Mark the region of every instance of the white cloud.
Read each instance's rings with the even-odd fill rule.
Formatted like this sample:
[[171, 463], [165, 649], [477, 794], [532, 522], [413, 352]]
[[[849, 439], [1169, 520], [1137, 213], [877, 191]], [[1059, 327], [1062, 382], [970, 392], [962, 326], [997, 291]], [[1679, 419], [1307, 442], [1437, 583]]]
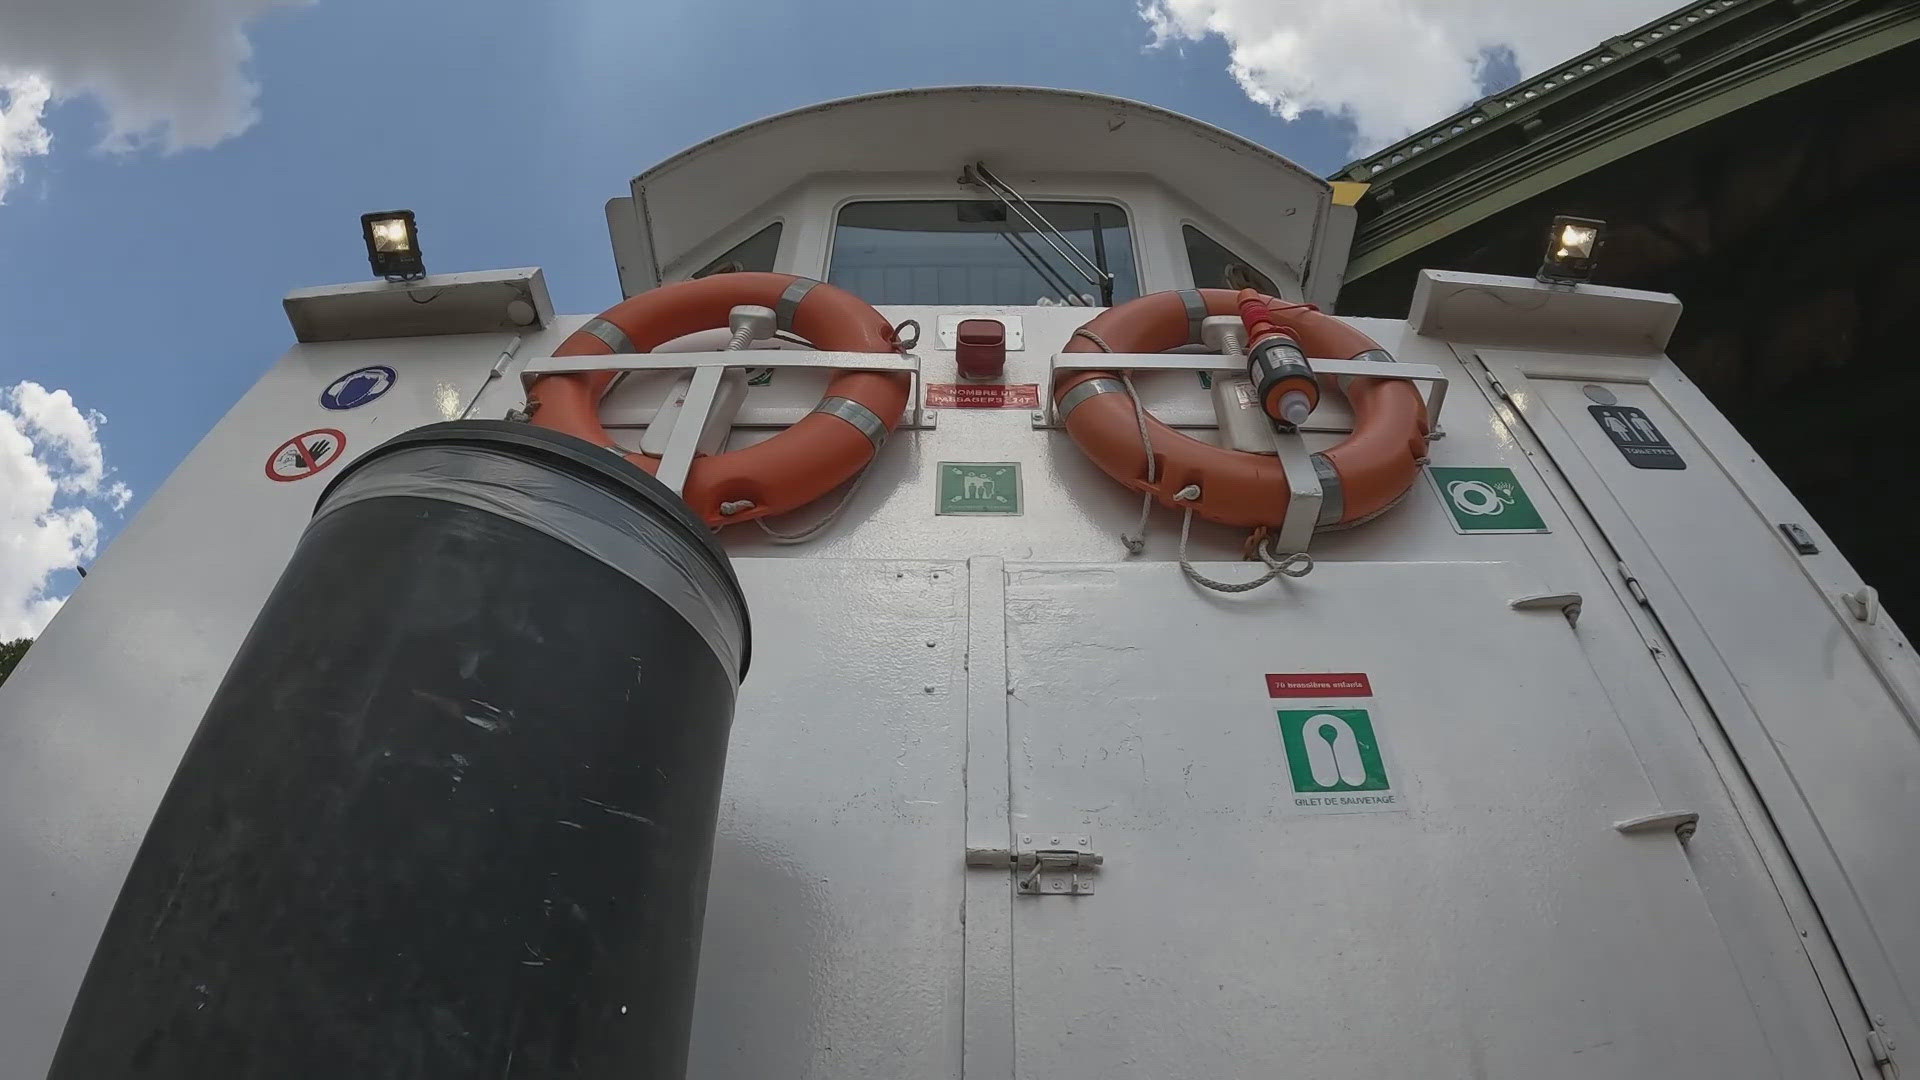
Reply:
[[1367, 153], [1435, 122], [1481, 96], [1479, 75], [1489, 51], [1510, 48], [1524, 78], [1531, 76], [1673, 9], [1681, 0], [1219, 0], [1140, 0], [1139, 10], [1160, 45], [1220, 37], [1230, 49], [1229, 72], [1249, 98], [1289, 120], [1311, 110], [1341, 117], [1354, 124], [1353, 152]]
[[65, 600], [47, 593], [53, 573], [83, 564], [97, 553], [100, 523], [89, 503], [99, 503], [118, 512], [133, 495], [125, 484], [112, 480], [97, 433], [106, 418], [96, 411], [80, 411], [66, 390], [49, 391], [37, 383], [24, 382], [0, 391], [0, 640], [37, 635]]
[[0, 5], [0, 91], [8, 99], [0, 107], [0, 201], [28, 158], [49, 153], [51, 137], [41, 120], [48, 101], [87, 96], [103, 107], [107, 123], [102, 148], [119, 152], [153, 144], [167, 151], [208, 147], [247, 129], [256, 120], [256, 86], [245, 71], [252, 50], [245, 35], [246, 24], [268, 9], [305, 0], [5, 0]]
[[0, 80], [0, 95], [4, 95], [4, 101], [0, 101], [0, 201], [8, 189], [21, 176], [23, 158], [47, 154], [51, 144], [50, 135], [42, 125], [41, 118], [51, 95], [51, 89], [44, 79], [34, 75], [16, 75]]

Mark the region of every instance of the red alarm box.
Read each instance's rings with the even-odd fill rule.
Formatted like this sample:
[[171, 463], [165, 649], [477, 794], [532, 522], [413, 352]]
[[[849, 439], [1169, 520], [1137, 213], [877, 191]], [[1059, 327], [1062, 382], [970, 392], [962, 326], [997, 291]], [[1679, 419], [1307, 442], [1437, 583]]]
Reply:
[[1003, 375], [1006, 356], [1006, 329], [1000, 321], [989, 319], [968, 319], [959, 323], [956, 332], [956, 358], [959, 376], [972, 380], [998, 379]]

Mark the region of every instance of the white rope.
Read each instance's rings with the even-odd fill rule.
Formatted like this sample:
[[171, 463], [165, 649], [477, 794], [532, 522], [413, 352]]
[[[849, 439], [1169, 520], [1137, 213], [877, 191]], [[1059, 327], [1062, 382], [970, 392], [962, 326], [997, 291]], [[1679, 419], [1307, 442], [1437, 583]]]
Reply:
[[[1146, 458], [1147, 481], [1150, 486], [1157, 482], [1157, 467], [1146, 422], [1146, 414], [1128, 370], [1121, 370], [1120, 375], [1132, 403], [1138, 431]], [[1153, 500], [1151, 491], [1143, 492], [1140, 516], [1133, 535], [1122, 532], [1120, 538], [1130, 556], [1142, 554], [1145, 547]], [[1084, 327], [1080, 327], [1072, 335], [1090, 340], [1102, 353], [1113, 353], [1111, 348], [1100, 336]]]
[[[1132, 403], [1146, 461], [1147, 483], [1151, 486], [1157, 482], [1157, 463], [1155, 459], [1145, 418], [1145, 413], [1129, 371], [1122, 370], [1120, 374]], [[1130, 555], [1139, 555], [1144, 551], [1153, 500], [1151, 491], [1142, 493], [1141, 513], [1132, 538], [1123, 532], [1120, 537]]]
[[[818, 521], [797, 533], [783, 533], [769, 526], [765, 519], [757, 518], [753, 521], [774, 544], [784, 545], [803, 543], [811, 539], [831, 524], [849, 503], [870, 472], [877, 458], [877, 453], [853, 480], [837, 503]], [[750, 500], [724, 501], [719, 508], [721, 515], [730, 517], [754, 509], [757, 505]]]
[[1187, 549], [1193, 512], [1190, 503], [1200, 498], [1200, 489], [1194, 485], [1188, 485], [1175, 495], [1175, 501], [1182, 504], [1183, 519], [1178, 557], [1180, 569], [1189, 580], [1207, 589], [1228, 594], [1237, 594], [1249, 592], [1281, 576], [1296, 578], [1306, 576], [1313, 568], [1312, 556], [1304, 552], [1281, 555], [1271, 550], [1274, 538], [1270, 537], [1255, 549], [1267, 569], [1263, 575], [1248, 582], [1236, 583], [1221, 582], [1207, 577], [1196, 570], [1188, 560]]
[[[1188, 559], [1187, 550], [1193, 513], [1191, 503], [1202, 497], [1198, 485], [1188, 485], [1175, 494], [1174, 501], [1182, 506], [1183, 518], [1178, 558], [1182, 573], [1197, 585], [1226, 594], [1246, 593], [1282, 576], [1295, 578], [1304, 577], [1313, 570], [1313, 557], [1305, 552], [1281, 554], [1272, 549], [1277, 537], [1270, 537], [1254, 549], [1268, 570], [1259, 578], [1243, 583], [1219, 582], [1199, 573]], [[1157, 466], [1146, 421], [1146, 413], [1128, 370], [1120, 370], [1120, 376], [1131, 400], [1146, 462], [1147, 481], [1150, 487], [1157, 483]], [[1150, 492], [1143, 492], [1141, 514], [1134, 535], [1120, 534], [1130, 556], [1144, 551], [1153, 498]], [[1111, 347], [1094, 332], [1081, 326], [1072, 336], [1088, 339], [1102, 353], [1113, 353]]]

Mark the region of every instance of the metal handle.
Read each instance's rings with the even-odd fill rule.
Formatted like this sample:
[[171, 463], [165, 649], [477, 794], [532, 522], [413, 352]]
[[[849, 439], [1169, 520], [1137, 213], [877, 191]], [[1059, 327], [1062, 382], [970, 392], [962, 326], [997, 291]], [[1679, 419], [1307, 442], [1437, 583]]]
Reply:
[[1531, 595], [1514, 598], [1509, 601], [1510, 608], [1514, 610], [1559, 610], [1565, 617], [1571, 626], [1576, 626], [1582, 609], [1583, 599], [1580, 593], [1569, 593]]
[[1852, 593], [1840, 594], [1843, 604], [1856, 620], [1872, 625], [1876, 625], [1881, 608], [1877, 591], [1874, 587], [1863, 585], [1860, 589]]

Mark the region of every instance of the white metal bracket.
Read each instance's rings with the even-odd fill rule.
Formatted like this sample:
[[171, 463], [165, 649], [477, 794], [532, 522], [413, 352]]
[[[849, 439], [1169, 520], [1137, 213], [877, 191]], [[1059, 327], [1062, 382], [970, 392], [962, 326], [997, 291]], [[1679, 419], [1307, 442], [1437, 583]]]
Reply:
[[[1063, 425], [1054, 407], [1052, 388], [1060, 374], [1091, 370], [1241, 372], [1245, 371], [1245, 358], [1196, 353], [1135, 354], [1076, 352], [1054, 354], [1050, 359], [1046, 382], [1041, 389], [1041, 409], [1034, 413], [1033, 427], [1041, 429], [1059, 428]], [[1426, 385], [1426, 403], [1432, 439], [1440, 436], [1440, 418], [1450, 379], [1440, 368], [1432, 364], [1327, 359], [1309, 359], [1309, 363], [1325, 385], [1345, 375], [1405, 380]]]
[[1671, 831], [1682, 844], [1687, 843], [1695, 833], [1699, 819], [1697, 812], [1663, 812], [1614, 823], [1615, 830], [1623, 834], [1632, 834]]
[[1026, 832], [1019, 834], [1018, 843], [1012, 851], [1000, 848], [969, 848], [965, 856], [968, 867], [1010, 870], [1016, 874], [1016, 891], [1023, 895], [1091, 895], [1095, 892], [1094, 881], [1088, 875], [1103, 865], [1104, 857], [1091, 849], [1091, 835], [1084, 831], [1067, 834], [1041, 834]]
[[1863, 586], [1855, 592], [1841, 594], [1840, 598], [1848, 612], [1857, 620], [1870, 625], [1876, 625], [1880, 611], [1880, 603], [1877, 591], [1873, 586]]
[[1520, 611], [1535, 610], [1559, 610], [1566, 618], [1570, 626], [1576, 626], [1582, 609], [1583, 599], [1580, 593], [1560, 593], [1531, 595], [1514, 598], [1508, 602], [1511, 609]]
[[[608, 371], [673, 371], [693, 369], [694, 376], [656, 476], [678, 493], [690, 468], [700, 431], [713, 408], [725, 368], [792, 368], [837, 369], [909, 373], [916, 383], [897, 430], [927, 430], [936, 426], [936, 413], [918, 406], [921, 371], [917, 353], [902, 354], [775, 349], [756, 350], [548, 357], [531, 360], [519, 373], [524, 389], [545, 375]], [[742, 427], [788, 426], [802, 418], [810, 409], [775, 418], [780, 423], [735, 424]]]
[[[1054, 406], [1052, 389], [1059, 374], [1090, 370], [1242, 372], [1245, 358], [1234, 355], [1179, 353], [1149, 354], [1086, 353], [1056, 353], [1050, 358], [1047, 378], [1042, 390], [1041, 408], [1032, 414], [1035, 429], [1057, 429], [1064, 425]], [[1324, 493], [1300, 432], [1281, 431], [1276, 425], [1272, 440], [1289, 485], [1288, 511], [1274, 542], [1275, 550], [1285, 553], [1306, 552], [1317, 522]], [[1341, 376], [1356, 376], [1398, 379], [1427, 384], [1426, 403], [1432, 439], [1440, 437], [1439, 418], [1450, 381], [1439, 367], [1430, 364], [1322, 359], [1309, 360], [1317, 375], [1337, 383]]]
[[1307, 552], [1317, 524], [1324, 494], [1317, 472], [1301, 435], [1296, 431], [1284, 431], [1275, 424], [1272, 428], [1273, 442], [1290, 490], [1284, 518], [1274, 542], [1274, 550], [1284, 555]]

